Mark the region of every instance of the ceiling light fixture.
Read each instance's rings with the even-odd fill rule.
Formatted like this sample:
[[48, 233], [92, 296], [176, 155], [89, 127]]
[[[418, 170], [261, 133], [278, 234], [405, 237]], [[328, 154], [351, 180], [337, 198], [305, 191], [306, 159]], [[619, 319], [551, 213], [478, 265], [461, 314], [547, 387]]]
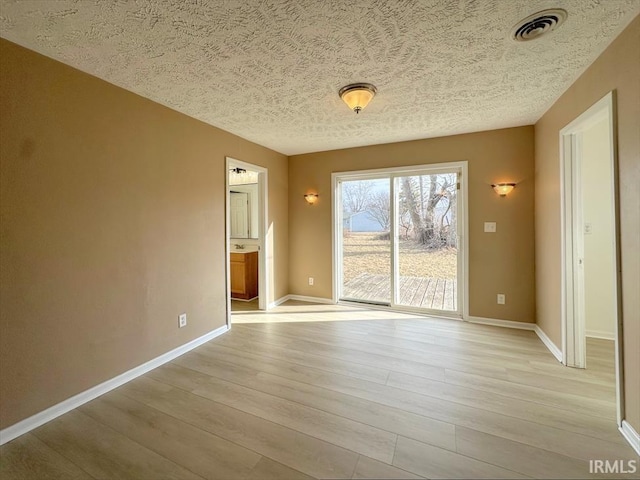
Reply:
[[500, 183], [496, 184], [493, 184], [492, 186], [495, 192], [502, 197], [504, 197], [508, 194], [515, 188], [516, 184], [514, 183]]
[[341, 88], [339, 91], [340, 98], [357, 114], [368, 105], [371, 100], [375, 95], [377, 91], [376, 87], [374, 85], [367, 83], [357, 83], [355, 84], [351, 84]]

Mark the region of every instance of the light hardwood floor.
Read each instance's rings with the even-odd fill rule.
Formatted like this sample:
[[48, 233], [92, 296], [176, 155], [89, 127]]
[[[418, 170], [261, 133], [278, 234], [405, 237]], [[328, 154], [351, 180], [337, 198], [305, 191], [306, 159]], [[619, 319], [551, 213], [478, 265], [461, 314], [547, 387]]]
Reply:
[[0, 478], [239, 479], [390, 478], [600, 478], [589, 474], [590, 459], [638, 459], [615, 428], [613, 353], [611, 341], [588, 341], [588, 370], [567, 369], [558, 364], [533, 332], [340, 306], [316, 305], [290, 302], [270, 312], [234, 312], [232, 331], [129, 383], [9, 443], [0, 448]]

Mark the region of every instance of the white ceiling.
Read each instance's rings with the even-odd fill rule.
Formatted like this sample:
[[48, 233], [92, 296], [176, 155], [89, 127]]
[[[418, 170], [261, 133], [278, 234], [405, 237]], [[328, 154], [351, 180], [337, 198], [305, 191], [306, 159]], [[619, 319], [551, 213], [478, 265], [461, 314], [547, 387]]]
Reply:
[[[288, 155], [295, 154], [533, 124], [639, 12], [640, 0], [203, 0], [125, 1], [82, 0], [0, 0], [0, 36], [210, 124]], [[562, 27], [538, 40], [518, 44], [508, 37], [516, 21], [551, 6], [565, 8], [570, 15]], [[370, 82], [378, 87], [378, 95], [360, 115], [351, 112], [338, 96], [339, 88], [351, 82]]]

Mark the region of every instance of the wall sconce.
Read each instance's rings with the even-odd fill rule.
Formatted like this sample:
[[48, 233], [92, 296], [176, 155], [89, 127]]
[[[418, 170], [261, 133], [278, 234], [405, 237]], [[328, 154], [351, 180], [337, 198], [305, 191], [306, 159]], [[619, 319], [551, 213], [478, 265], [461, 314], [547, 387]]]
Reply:
[[312, 205], [316, 203], [318, 199], [318, 194], [314, 193], [307, 193], [309, 194], [305, 194], [304, 197], [308, 204]]
[[493, 184], [492, 186], [495, 192], [502, 197], [506, 196], [508, 194], [515, 188], [516, 184], [514, 183], [500, 183], [496, 184]]

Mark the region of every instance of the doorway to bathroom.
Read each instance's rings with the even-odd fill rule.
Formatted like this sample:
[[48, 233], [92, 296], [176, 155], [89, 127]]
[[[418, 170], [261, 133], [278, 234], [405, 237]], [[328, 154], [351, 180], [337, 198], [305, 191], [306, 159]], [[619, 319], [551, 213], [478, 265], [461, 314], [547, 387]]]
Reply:
[[231, 312], [266, 310], [268, 295], [268, 281], [266, 256], [267, 248], [266, 228], [267, 222], [267, 169], [232, 158], [226, 157], [226, 218], [227, 272], [227, 302], [228, 322], [231, 322]]

